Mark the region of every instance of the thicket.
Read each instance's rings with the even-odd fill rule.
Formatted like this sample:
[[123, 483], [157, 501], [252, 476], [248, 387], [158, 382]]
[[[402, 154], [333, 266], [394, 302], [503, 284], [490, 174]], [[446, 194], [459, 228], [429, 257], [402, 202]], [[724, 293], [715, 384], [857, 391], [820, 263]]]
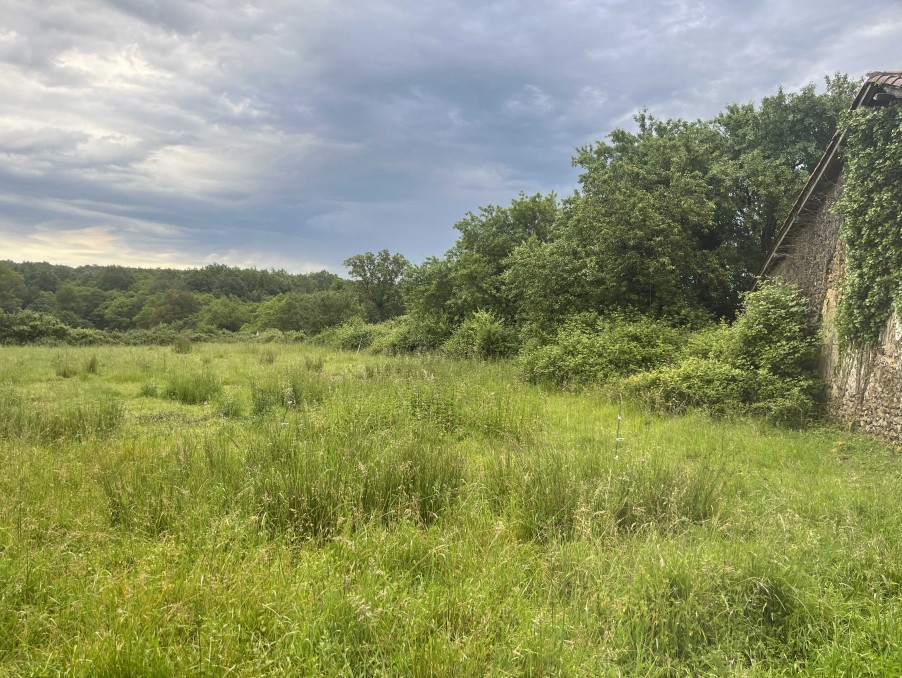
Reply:
[[702, 408], [712, 413], [747, 412], [759, 414], [778, 424], [801, 426], [819, 415], [824, 386], [815, 373], [820, 346], [818, 325], [805, 299], [794, 286], [782, 283], [769, 283], [746, 295], [741, 315], [732, 326], [722, 325], [700, 333], [689, 342], [678, 360], [666, 366], [634, 375], [622, 383], [625, 390], [653, 407], [670, 411], [681, 411], [691, 407]]
[[603, 318], [595, 314], [582, 314], [564, 322], [551, 342], [543, 344], [534, 341], [525, 347], [519, 358], [522, 373], [527, 380], [534, 383], [548, 383], [564, 386], [580, 386], [608, 381], [613, 378], [651, 369], [672, 362], [678, 354], [680, 345], [685, 342], [687, 333], [663, 322], [644, 317], [630, 320], [620, 316]]
[[893, 104], [882, 107], [864, 107], [849, 113], [842, 123], [845, 132], [843, 196], [838, 206], [843, 215], [842, 237], [845, 243], [845, 272], [838, 318], [838, 324], [842, 337], [852, 344], [871, 346], [877, 343], [880, 332], [894, 308], [902, 307], [902, 188], [902, 105]]

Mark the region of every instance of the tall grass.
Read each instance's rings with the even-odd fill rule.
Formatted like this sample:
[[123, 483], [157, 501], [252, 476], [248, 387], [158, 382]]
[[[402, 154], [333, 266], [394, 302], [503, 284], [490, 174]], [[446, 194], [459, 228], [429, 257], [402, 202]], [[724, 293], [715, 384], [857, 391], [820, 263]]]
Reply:
[[760, 421], [657, 416], [627, 404], [615, 454], [618, 409], [594, 394], [567, 394], [521, 385], [505, 363], [478, 364], [425, 357], [390, 359], [285, 344], [268, 363], [256, 346], [199, 346], [177, 357], [168, 349], [69, 349], [67, 360], [81, 367], [95, 354], [101, 369], [76, 379], [55, 378], [53, 349], [2, 349], [5, 365], [17, 366], [0, 393], [0, 577], [0, 675], [757, 675], [900, 675], [902, 650], [902, 467], [893, 450], [865, 438], [827, 428], [801, 432], [777, 429]]
[[0, 394], [0, 439], [56, 443], [72, 441], [84, 442], [90, 439], [107, 437], [119, 428], [124, 418], [125, 409], [121, 402], [107, 399], [64, 405], [50, 404], [34, 399], [26, 399], [8, 392]]
[[163, 390], [163, 394], [167, 397], [188, 405], [202, 404], [211, 400], [221, 392], [223, 386], [218, 376], [210, 371], [206, 370], [197, 372], [178, 372], [170, 376], [169, 380]]

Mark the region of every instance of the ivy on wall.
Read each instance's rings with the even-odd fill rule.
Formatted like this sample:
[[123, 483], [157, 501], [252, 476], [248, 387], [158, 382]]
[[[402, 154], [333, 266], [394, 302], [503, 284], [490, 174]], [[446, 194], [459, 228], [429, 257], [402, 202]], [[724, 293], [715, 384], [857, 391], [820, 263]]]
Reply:
[[856, 346], [873, 346], [877, 344], [881, 330], [894, 308], [902, 310], [902, 104], [894, 103], [883, 107], [858, 109], [851, 112], [843, 122], [845, 133], [843, 197], [839, 203], [839, 209], [844, 219], [841, 233], [846, 246], [846, 267], [838, 318], [839, 331], [845, 341]]

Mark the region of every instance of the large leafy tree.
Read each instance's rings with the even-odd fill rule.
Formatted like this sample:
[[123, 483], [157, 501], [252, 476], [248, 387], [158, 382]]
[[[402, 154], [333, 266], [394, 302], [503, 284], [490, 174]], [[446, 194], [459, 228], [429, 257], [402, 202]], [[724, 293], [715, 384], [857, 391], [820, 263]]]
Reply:
[[490, 312], [495, 317], [508, 322], [516, 322], [522, 314], [520, 306], [522, 300], [506, 281], [513, 253], [526, 242], [545, 243], [553, 234], [561, 208], [555, 194], [527, 196], [521, 193], [508, 207], [491, 205], [468, 214], [454, 226], [461, 234], [455, 246], [442, 258], [432, 257], [410, 270], [403, 288], [405, 302], [412, 315], [423, 325], [423, 330], [438, 342], [468, 317], [478, 311]]
[[135, 320], [138, 327], [149, 328], [161, 324], [169, 324], [187, 320], [201, 309], [201, 304], [195, 295], [189, 291], [181, 289], [169, 289], [148, 298]]
[[840, 113], [848, 104], [857, 84], [844, 75], [828, 78], [822, 94], [812, 84], [793, 94], [780, 91], [759, 104], [732, 105], [712, 121], [658, 120], [643, 112], [635, 118], [637, 131], [615, 130], [606, 140], [579, 149], [573, 163], [583, 170], [577, 195], [565, 201], [562, 215], [547, 242], [527, 241], [511, 254], [504, 280], [523, 321], [548, 329], [568, 314], [585, 311], [632, 311], [684, 320], [700, 316], [731, 316], [792, 203], [836, 129]]
[[20, 308], [23, 300], [26, 294], [25, 278], [8, 263], [4, 261], [0, 261], [0, 311], [12, 312]]
[[404, 306], [399, 284], [410, 265], [407, 259], [401, 254], [393, 254], [386, 250], [382, 250], [377, 253], [369, 252], [353, 256], [344, 261], [344, 265], [349, 269], [349, 275], [356, 281], [368, 319], [372, 322], [380, 322], [404, 313]]
[[860, 83], [846, 75], [837, 74], [825, 78], [824, 92], [818, 93], [813, 82], [797, 92], [786, 93], [781, 87], [776, 94], [764, 97], [758, 107], [751, 103], [730, 105], [713, 120], [713, 125], [723, 133], [727, 146], [727, 156], [734, 165], [739, 216], [757, 237], [759, 255], [767, 252], [779, 227], [796, 197], [836, 131], [843, 112], [847, 110]]
[[330, 290], [306, 294], [294, 292], [279, 295], [261, 304], [257, 309], [256, 326], [261, 329], [272, 328], [284, 331], [299, 331], [314, 335], [326, 329], [360, 317], [362, 310], [355, 294], [350, 290]]

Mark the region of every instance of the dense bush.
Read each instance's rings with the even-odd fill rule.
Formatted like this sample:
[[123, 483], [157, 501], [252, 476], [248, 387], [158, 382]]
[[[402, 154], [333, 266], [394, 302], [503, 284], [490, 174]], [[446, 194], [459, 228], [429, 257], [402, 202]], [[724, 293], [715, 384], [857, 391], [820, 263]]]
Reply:
[[375, 336], [370, 352], [386, 355], [396, 355], [417, 352], [435, 348], [437, 344], [428, 327], [419, 322], [411, 316], [403, 315], [381, 324], [386, 330]]
[[505, 324], [488, 311], [476, 311], [467, 318], [453, 333], [443, 346], [443, 350], [452, 356], [460, 358], [492, 359], [512, 356], [516, 351], [518, 342], [516, 331]]
[[35, 343], [56, 344], [91, 345], [110, 342], [104, 332], [96, 330], [69, 327], [58, 319], [50, 314], [26, 310], [8, 314], [0, 311], [0, 344], [26, 344]]
[[723, 326], [704, 332], [690, 341], [682, 358], [677, 364], [633, 376], [623, 382], [625, 389], [654, 407], [674, 411], [690, 407], [699, 407], [713, 413], [738, 412], [756, 412], [778, 424], [801, 425], [818, 413], [824, 387], [815, 375], [819, 346], [817, 325], [810, 309], [796, 287], [782, 283], [768, 283], [746, 296], [743, 311], [732, 327]]
[[638, 374], [624, 381], [627, 390], [635, 394], [649, 406], [670, 411], [677, 412], [689, 407], [700, 407], [712, 413], [722, 414], [739, 408], [743, 402], [742, 393], [745, 373], [722, 360], [689, 356], [676, 364]]
[[358, 351], [368, 349], [377, 337], [387, 332], [388, 328], [380, 324], [367, 323], [356, 317], [355, 319], [342, 325], [324, 330], [313, 339], [313, 343], [343, 350]]
[[48, 314], [31, 311], [20, 311], [8, 314], [0, 311], [0, 343], [19, 344], [36, 342], [41, 340], [52, 339], [63, 340], [67, 338], [71, 329], [54, 317]]
[[552, 341], [544, 345], [534, 342], [524, 349], [520, 357], [521, 370], [525, 378], [532, 382], [576, 386], [605, 381], [613, 377], [626, 375], [660, 366], [676, 358], [684, 333], [665, 323], [645, 318], [630, 321], [620, 317], [603, 319], [594, 314], [581, 314], [563, 324]]

